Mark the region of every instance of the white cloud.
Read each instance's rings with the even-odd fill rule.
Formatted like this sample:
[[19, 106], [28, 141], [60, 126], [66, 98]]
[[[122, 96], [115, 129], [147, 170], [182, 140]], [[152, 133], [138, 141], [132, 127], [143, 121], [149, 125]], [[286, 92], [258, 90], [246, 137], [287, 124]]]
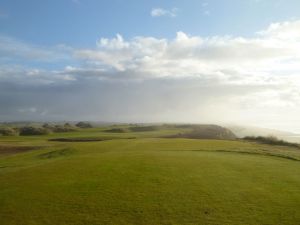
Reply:
[[271, 39], [286, 41], [299, 42], [300, 40], [300, 28], [299, 30], [300, 24], [300, 20], [296, 21], [289, 21], [281, 23], [272, 23], [266, 30], [258, 32], [258, 34], [262, 34], [261, 35]]
[[159, 39], [151, 37], [136, 37], [130, 40], [125, 40], [119, 33], [116, 38], [108, 39], [101, 39], [97, 42], [98, 49], [94, 49], [80, 50], [76, 51], [76, 56], [87, 61], [92, 64], [114, 69], [118, 71], [134, 71], [150, 77], [162, 77], [219, 76], [223, 74], [224, 81], [234, 83], [248, 82], [250, 77], [260, 78], [264, 80], [265, 76], [294, 74], [300, 72], [300, 66], [297, 62], [300, 57], [300, 42], [298, 42], [300, 26], [300, 22], [296, 21], [287, 23], [273, 24], [267, 29], [259, 33], [258, 37], [252, 38], [222, 36], [208, 37], [192, 36], [182, 32], [178, 32], [174, 40]]
[[[97, 49], [73, 49], [62, 46], [51, 48], [43, 48], [31, 45], [6, 37], [0, 37], [0, 57], [2, 61], [19, 58], [30, 61], [35, 60], [49, 62], [75, 57], [74, 61], [79, 60], [81, 67], [76, 68], [57, 71], [49, 71], [37, 68], [10, 68], [2, 66], [0, 76], [3, 77], [14, 73], [10, 70], [16, 69], [16, 74], [21, 74], [23, 70], [32, 79], [40, 77], [50, 80], [60, 79], [71, 80], [77, 79], [75, 73], [89, 72], [96, 71], [93, 76], [97, 74], [102, 77], [115, 73], [114, 78], [122, 77], [129, 74], [134, 74], [130, 77], [145, 79], [160, 78], [188, 78], [192, 77], [206, 79], [217, 80], [222, 83], [239, 84], [262, 84], [275, 82], [283, 82], [285, 77], [296, 76], [300, 74], [300, 66], [299, 62], [300, 56], [300, 21], [291, 21], [271, 24], [267, 29], [260, 31], [255, 38], [223, 36], [204, 37], [189, 35], [181, 31], [177, 32], [176, 37], [172, 40], [138, 36], [126, 41], [119, 33], [112, 39], [102, 38], [97, 41]], [[50, 73], [55, 75], [47, 77]], [[60, 78], [57, 74], [64, 75]]]
[[42, 85], [65, 84], [77, 80], [76, 75], [72, 74], [68, 69], [69, 67], [61, 71], [50, 70], [46, 70], [33, 68], [26, 68], [22, 66], [9, 65], [5, 66], [1, 65], [0, 68], [0, 83], [12, 83], [18, 85], [29, 86]]
[[[13, 83], [24, 86], [35, 87], [74, 87], [74, 93], [78, 93], [72, 101], [77, 102], [77, 98], [84, 98], [78, 94], [89, 93], [87, 99], [94, 99], [92, 108], [101, 102], [107, 107], [100, 106], [94, 110], [104, 110], [102, 115], [119, 116], [115, 113], [121, 111], [124, 120], [129, 118], [150, 121], [175, 121], [179, 119], [183, 122], [218, 122], [219, 117], [226, 121], [257, 123], [276, 128], [276, 124], [287, 124], [291, 127], [295, 124], [300, 113], [300, 32], [300, 21], [291, 21], [280, 23], [275, 23], [251, 38], [244, 37], [222, 36], [204, 37], [191, 35], [179, 31], [172, 40], [161, 38], [138, 36], [128, 40], [118, 34], [113, 38], [101, 38], [93, 49], [69, 49], [65, 50], [81, 63], [77, 64], [66, 64], [64, 68], [59, 70], [49, 70], [38, 68], [25, 68], [21, 66], [0, 66], [0, 93], [0, 102], [5, 102], [15, 94], [11, 92], [6, 95], [3, 91], [7, 83]], [[45, 53], [45, 49], [17, 42], [17, 48], [13, 48], [13, 42], [7, 42], [9, 47], [0, 44], [0, 52], [12, 52], [20, 57], [32, 59], [52, 56], [56, 59], [58, 50], [47, 48]], [[30, 100], [28, 105], [39, 105]], [[128, 112], [122, 112], [123, 108], [128, 108]], [[51, 95], [59, 95], [57, 91]], [[71, 100], [73, 95], [67, 97]], [[49, 114], [53, 113], [49, 108]], [[29, 107], [22, 106], [21, 109]]]
[[162, 16], [175, 17], [177, 16], [178, 10], [177, 8], [173, 8], [169, 10], [168, 9], [158, 8], [153, 8], [150, 13], [152, 17], [160, 17]]
[[[97, 72], [95, 76], [103, 76], [107, 79], [124, 79], [131, 80], [140, 79], [144, 80], [159, 79], [166, 79], [186, 81], [193, 81], [185, 85], [189, 93], [192, 83], [198, 84], [201, 89], [205, 88], [205, 94], [195, 93], [193, 98], [206, 98], [214, 102], [215, 106], [210, 106], [208, 102], [199, 103], [201, 110], [210, 108], [233, 116], [235, 120], [251, 122], [256, 121], [255, 116], [263, 123], [269, 115], [282, 124], [285, 117], [291, 111], [300, 113], [300, 44], [299, 39], [300, 21], [293, 21], [273, 24], [253, 38], [225, 36], [203, 37], [190, 35], [179, 31], [173, 40], [161, 39], [150, 37], [136, 37], [130, 40], [125, 40], [118, 34], [116, 38], [108, 39], [101, 39], [98, 43], [98, 49], [80, 50], [76, 52], [76, 56], [87, 61], [96, 68], [111, 72]], [[211, 115], [200, 113], [196, 107], [197, 103], [190, 99], [182, 101], [192, 102], [195, 107], [191, 112], [193, 115], [197, 112], [204, 117], [212, 119]], [[294, 115], [289, 120], [289, 125], [295, 117]], [[272, 125], [270, 121], [270, 126], [275, 126], [276, 121]]]
[[10, 37], [6, 36], [0, 36], [0, 60], [13, 61], [19, 59], [32, 61], [47, 62], [60, 61], [65, 60], [70, 58], [70, 53], [72, 49], [63, 45], [55, 46], [51, 48], [38, 46], [26, 43]]
[[101, 47], [109, 49], [120, 49], [127, 48], [129, 47], [129, 43], [125, 42], [124, 41], [123, 37], [119, 34], [118, 34], [115, 36], [117, 37], [110, 40], [105, 38], [101, 38], [97, 43], [98, 46]]
[[202, 8], [201, 11], [202, 9], [202, 14], [205, 16], [210, 16], [211, 14], [211, 12], [208, 8], [209, 4], [206, 2], [205, 2], [201, 4]]

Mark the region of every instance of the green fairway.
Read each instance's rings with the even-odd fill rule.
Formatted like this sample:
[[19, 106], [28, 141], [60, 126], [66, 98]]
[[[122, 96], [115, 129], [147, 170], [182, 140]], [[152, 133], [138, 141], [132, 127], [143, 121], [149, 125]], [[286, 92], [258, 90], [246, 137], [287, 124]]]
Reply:
[[[41, 225], [80, 224], [134, 224], [138, 225], [177, 224], [250, 225], [254, 224], [295, 225], [300, 224], [300, 150], [292, 147], [273, 146], [241, 141], [183, 139], [179, 138], [161, 138], [162, 136], [177, 133], [177, 129], [137, 132], [115, 133], [104, 132], [108, 128], [93, 128], [82, 131], [41, 136], [15, 137], [0, 137], [0, 189], [0, 224], [6, 225], [35, 224]], [[56, 138], [77, 138], [75, 142], [47, 141]], [[79, 143], [78, 138], [89, 139]], [[95, 142], [90, 138], [100, 138]]]

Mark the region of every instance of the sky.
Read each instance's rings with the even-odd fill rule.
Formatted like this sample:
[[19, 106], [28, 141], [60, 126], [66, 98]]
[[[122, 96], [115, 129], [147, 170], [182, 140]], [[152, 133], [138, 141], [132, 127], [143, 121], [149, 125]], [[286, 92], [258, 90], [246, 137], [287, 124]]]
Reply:
[[26, 120], [43, 121], [70, 121], [87, 120], [109, 122], [158, 122], [240, 124], [300, 132], [300, 0], [294, 0], [167, 0], [163, 1], [127, 0], [0, 0], [0, 121], [22, 121]]

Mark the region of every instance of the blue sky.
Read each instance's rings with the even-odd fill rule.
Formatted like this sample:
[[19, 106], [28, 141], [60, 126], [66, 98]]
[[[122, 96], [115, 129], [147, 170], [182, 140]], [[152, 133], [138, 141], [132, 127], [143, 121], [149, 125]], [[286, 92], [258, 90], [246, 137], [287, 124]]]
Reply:
[[[135, 36], [151, 36], [168, 38], [172, 38], [177, 31], [183, 31], [192, 35], [210, 36], [215, 35], [234, 35], [251, 36], [255, 32], [262, 29], [273, 22], [283, 21], [291, 19], [299, 18], [300, 1], [294, 0], [210, 0], [204, 1], [198, 0], [156, 1], [134, 0], [57, 0], [48, 1], [44, 0], [28, 0], [24, 1], [16, 0], [2, 0], [0, 3], [1, 14], [6, 18], [0, 18], [1, 33], [10, 36], [20, 39], [24, 41], [41, 45], [48, 45], [65, 44], [77, 47], [93, 47], [96, 40], [100, 37], [111, 37], [118, 33], [122, 34], [126, 38], [131, 38]], [[169, 10], [173, 8], [178, 8], [177, 16], [173, 18], [166, 17], [160, 18], [154, 18], [149, 15], [152, 8], [161, 8]], [[204, 13], [209, 11], [209, 16]]]
[[168, 122], [229, 123], [248, 124], [299, 132], [300, 112], [300, 2], [296, 0], [188, 0], [184, 1], [76, 0], [25, 0], [1, 0], [0, 8], [0, 120], [87, 120], [129, 122]]

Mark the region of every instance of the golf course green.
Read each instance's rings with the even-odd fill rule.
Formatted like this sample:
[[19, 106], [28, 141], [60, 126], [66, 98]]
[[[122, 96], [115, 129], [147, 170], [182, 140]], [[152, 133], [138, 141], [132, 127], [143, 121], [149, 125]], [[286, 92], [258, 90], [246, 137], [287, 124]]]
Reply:
[[228, 140], [173, 138], [167, 138], [185, 128], [126, 130], [122, 128], [100, 127], [83, 129], [76, 131], [35, 136], [0, 136], [0, 225], [85, 225], [106, 224], [117, 225], [128, 224], [143, 225], [174, 224], [183, 225], [187, 224], [222, 225], [295, 225], [300, 224], [300, 148], [284, 146], [276, 146], [241, 140]]

